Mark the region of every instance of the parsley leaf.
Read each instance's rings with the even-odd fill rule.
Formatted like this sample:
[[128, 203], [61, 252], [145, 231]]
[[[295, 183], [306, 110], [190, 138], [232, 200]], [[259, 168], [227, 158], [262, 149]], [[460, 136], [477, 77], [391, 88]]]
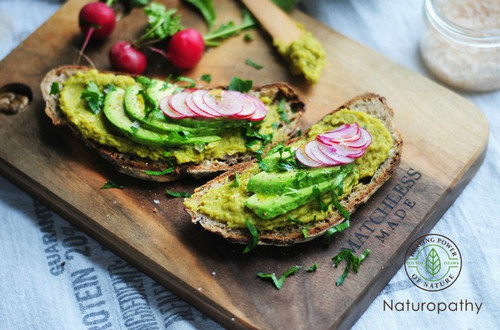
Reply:
[[212, 0], [184, 0], [187, 2], [191, 4], [198, 9], [204, 18], [206, 22], [209, 29], [209, 30], [212, 29], [215, 24], [216, 18], [216, 14], [214, 6], [212, 2]]
[[161, 171], [157, 171], [147, 170], [144, 171], [147, 175], [158, 176], [169, 174], [173, 172], [175, 166], [171, 165], [165, 169]]
[[212, 78], [210, 74], [204, 74], [201, 76], [201, 80], [206, 82], [209, 83], [211, 82]]
[[370, 253], [370, 249], [366, 249], [358, 258], [349, 250], [345, 249], [338, 254], [332, 258], [336, 269], [342, 260], [346, 260], [346, 266], [343, 273], [340, 278], [336, 282], [336, 286], [340, 286], [346, 278], [351, 268], [356, 274], [358, 271], [358, 269], [361, 264]]
[[328, 229], [324, 235], [324, 243], [328, 245], [331, 243], [333, 234], [339, 232], [340, 232], [350, 227], [350, 224], [349, 220], [347, 220], [333, 227]]
[[228, 186], [232, 187], [239, 187], [240, 183], [240, 176], [238, 172], [235, 173], [235, 178], [233, 182]]
[[257, 244], [259, 240], [259, 235], [257, 230], [254, 224], [248, 219], [246, 219], [246, 224], [249, 231], [252, 236], [251, 240], [245, 248], [243, 252], [244, 254], [249, 252], [254, 249]]
[[288, 123], [290, 123], [290, 120], [287, 116], [287, 114], [285, 110], [285, 98], [281, 99], [279, 104], [278, 105], [277, 111], [280, 116], [280, 118], [283, 122]]
[[168, 189], [166, 189], [166, 194], [172, 197], [177, 198], [187, 198], [191, 197], [191, 194], [186, 192], [175, 192]]
[[104, 184], [101, 188], [102, 189], [112, 189], [110, 188], [124, 189], [124, 186], [116, 183], [110, 180]]
[[104, 104], [104, 95], [99, 89], [97, 85], [92, 81], [90, 81], [87, 85], [86, 89], [82, 92], [81, 97], [81, 99], [85, 100], [90, 109], [94, 114], [98, 114], [102, 108]]
[[175, 78], [174, 82], [185, 82], [189, 84], [183, 88], [192, 88], [196, 86], [196, 82], [191, 78], [183, 76], [179, 76]]
[[310, 272], [315, 272], [318, 268], [318, 264], [316, 261], [313, 266], [310, 267], [305, 271]]
[[256, 21], [248, 11], [244, 9], [243, 14], [242, 22], [240, 25], [236, 25], [231, 21], [227, 23], [221, 25], [216, 29], [208, 33], [204, 37], [204, 39], [206, 46], [218, 46], [221, 40], [228, 38], [237, 34], [242, 30], [252, 27], [256, 24]]
[[264, 279], [270, 278], [274, 284], [277, 289], [280, 290], [287, 277], [288, 277], [295, 274], [298, 270], [302, 268], [301, 266], [294, 266], [290, 268], [278, 279], [275, 274], [276, 273], [267, 273], [267, 274], [260, 272], [257, 273], [257, 276]]
[[238, 91], [242, 93], [246, 93], [251, 89], [253, 85], [253, 81], [251, 80], [244, 80], [238, 77], [233, 77], [230, 82], [228, 88], [230, 90], [234, 91]]
[[55, 95], [59, 93], [60, 91], [60, 87], [59, 83], [55, 82], [54, 81], [51, 85], [50, 93], [48, 94], [53, 95]]
[[246, 59], [245, 64], [250, 66], [258, 70], [259, 70], [263, 68], [263, 66], [254, 62], [250, 59]]
[[183, 28], [180, 23], [181, 16], [176, 14], [178, 9], [171, 9], [167, 10], [165, 6], [159, 3], [153, 2], [142, 10], [147, 17], [149, 25], [146, 28], [143, 35], [137, 40], [136, 44], [139, 44], [143, 42], [148, 42], [152, 43], [157, 42], [172, 36]]

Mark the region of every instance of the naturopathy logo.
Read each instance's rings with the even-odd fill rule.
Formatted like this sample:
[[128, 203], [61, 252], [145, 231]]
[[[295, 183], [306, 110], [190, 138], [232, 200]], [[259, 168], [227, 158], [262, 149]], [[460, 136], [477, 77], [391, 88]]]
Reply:
[[460, 252], [455, 243], [445, 236], [436, 234], [429, 234], [418, 238], [411, 244], [407, 251], [406, 256], [405, 270], [410, 280], [418, 287], [427, 291], [438, 291], [446, 289], [454, 283], [458, 277], [460, 273], [462, 265], [462, 260]]

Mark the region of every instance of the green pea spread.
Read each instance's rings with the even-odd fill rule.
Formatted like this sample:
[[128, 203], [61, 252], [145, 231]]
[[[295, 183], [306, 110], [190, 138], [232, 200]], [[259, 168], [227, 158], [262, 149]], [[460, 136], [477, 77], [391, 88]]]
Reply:
[[326, 64], [326, 53], [321, 44], [310, 32], [304, 31], [303, 36], [290, 44], [284, 44], [279, 40], [275, 40], [274, 44], [277, 48], [279, 53], [290, 63], [290, 68], [293, 75], [303, 75], [310, 83], [317, 83]]
[[[304, 224], [322, 220], [329, 216], [336, 209], [331, 203], [327, 210], [323, 210], [317, 200], [301, 205], [286, 213], [265, 221], [245, 205], [254, 194], [248, 191], [247, 187], [250, 180], [263, 171], [256, 163], [252, 168], [244, 172], [239, 178], [239, 185], [232, 181], [222, 186], [212, 189], [202, 196], [199, 202], [194, 199], [186, 199], [184, 203], [188, 208], [206, 215], [215, 220], [226, 224], [232, 228], [246, 228], [246, 219], [250, 220], [259, 231], [268, 230], [295, 224], [297, 220]], [[343, 109], [325, 117], [320, 123], [311, 127], [307, 135], [290, 146], [292, 150], [313, 139], [318, 135], [334, 129], [344, 124], [357, 122], [361, 126], [368, 130], [372, 137], [372, 142], [363, 156], [355, 161], [353, 168], [343, 180], [343, 189], [339, 199], [349, 194], [354, 187], [361, 179], [373, 176], [378, 167], [389, 157], [389, 153], [393, 143], [391, 135], [379, 120], [365, 113], [348, 109]], [[282, 195], [265, 194], [259, 196], [259, 203], [265, 203], [272, 199], [278, 203], [283, 200]], [[319, 171], [316, 169], [296, 169], [297, 174], [302, 171], [301, 178], [305, 178], [303, 171], [308, 172]], [[333, 197], [328, 193], [323, 193], [320, 198], [326, 203]], [[330, 176], [330, 181], [335, 181]]]
[[[137, 155], [137, 156], [155, 161], [161, 159], [174, 158], [177, 164], [192, 162], [198, 163], [205, 159], [223, 159], [230, 156], [256, 150], [260, 148], [260, 143], [249, 145], [243, 129], [229, 129], [219, 132], [220, 140], [207, 143], [201, 147], [190, 144], [186, 144], [170, 147], [144, 145], [133, 141], [125, 135], [119, 133], [110, 123], [102, 111], [95, 114], [89, 108], [85, 100], [81, 98], [82, 93], [90, 82], [95, 83], [101, 91], [109, 84], [119, 89], [123, 89], [138, 84], [135, 79], [130, 76], [101, 73], [96, 70], [82, 71], [69, 78], [64, 84], [60, 93], [60, 108], [72, 126], [78, 129], [85, 139], [90, 139], [100, 144], [114, 148], [120, 152]], [[261, 99], [268, 108], [268, 115], [255, 129], [257, 133], [262, 135], [274, 133], [271, 144], [284, 139], [275, 128], [280, 121], [280, 116], [277, 110], [277, 106], [268, 97], [262, 96]], [[178, 87], [172, 84], [169, 87], [172, 92]], [[144, 104], [142, 96], [138, 94], [137, 99]], [[133, 125], [140, 125], [137, 121]]]

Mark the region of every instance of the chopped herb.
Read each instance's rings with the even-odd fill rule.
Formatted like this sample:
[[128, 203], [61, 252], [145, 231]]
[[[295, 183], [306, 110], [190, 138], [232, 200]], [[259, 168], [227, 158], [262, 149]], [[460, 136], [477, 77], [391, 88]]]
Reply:
[[191, 197], [191, 194], [186, 192], [175, 192], [168, 189], [166, 189], [166, 194], [172, 197], [177, 198], [187, 198]]
[[244, 41], [246, 42], [250, 42], [254, 40], [254, 37], [248, 33], [247, 32], [244, 36]]
[[302, 228], [301, 232], [302, 232], [304, 238], [307, 238], [308, 236], [308, 232], [307, 228]]
[[259, 70], [263, 68], [263, 66], [254, 62], [250, 59], [246, 59], [245, 64], [250, 66], [258, 70]]
[[302, 135], [302, 131], [300, 128], [298, 131], [297, 129], [296, 136], [297, 137], [303, 136]]
[[315, 272], [318, 268], [318, 264], [316, 261], [313, 266], [310, 267], [305, 271], [310, 272]]
[[147, 77], [143, 76], [140, 76], [135, 79], [135, 80], [146, 88], [152, 85], [152, 80]]
[[313, 186], [313, 188], [312, 192], [314, 196], [317, 201], [320, 208], [323, 212], [326, 212], [328, 210], [329, 206], [327, 203], [325, 203], [321, 197], [321, 193], [318, 187], [317, 186]]
[[205, 150], [206, 146], [204, 143], [195, 143], [194, 145], [194, 149], [199, 152], [201, 153], [202, 152]]
[[344, 249], [339, 254], [332, 258], [334, 262], [335, 267], [337, 268], [341, 261], [346, 259], [346, 266], [343, 273], [340, 278], [336, 281], [336, 285], [339, 286], [343, 283], [347, 276], [351, 268], [356, 274], [360, 265], [369, 254], [371, 250], [367, 249], [357, 258], [350, 250]]
[[181, 81], [182, 82], [186, 82], [189, 84], [184, 88], [192, 88], [196, 86], [196, 82], [192, 79], [188, 77], [183, 76], [179, 76], [173, 81], [177, 82]]
[[246, 93], [251, 89], [253, 85], [253, 81], [251, 80], [244, 80], [238, 77], [233, 77], [230, 82], [228, 88], [229, 90], [238, 91], [242, 93]]
[[184, 0], [187, 2], [191, 4], [199, 10], [206, 22], [209, 29], [209, 30], [212, 29], [215, 24], [216, 20], [216, 14], [214, 6], [212, 2], [212, 0]]
[[257, 273], [257, 276], [264, 279], [270, 278], [274, 284], [277, 289], [280, 290], [286, 278], [294, 274], [300, 269], [303, 268], [300, 266], [294, 266], [290, 268], [278, 279], [275, 274], [276, 273], [268, 273], [266, 274], [261, 272]]
[[110, 188], [124, 189], [124, 186], [116, 183], [111, 180], [110, 180], [104, 184], [101, 188], [102, 189], [112, 189]]
[[174, 167], [175, 166], [171, 165], [165, 169], [161, 171], [157, 171], [147, 170], [143, 171], [148, 175], [157, 176], [166, 175], [172, 173], [174, 169]]
[[99, 89], [97, 85], [92, 81], [90, 81], [87, 85], [87, 86], [84, 90], [81, 95], [81, 99], [85, 100], [90, 109], [94, 114], [98, 114], [101, 109], [102, 109], [104, 102], [104, 95]]
[[201, 80], [206, 82], [209, 83], [211, 82], [212, 78], [210, 74], [204, 74], [201, 76]]
[[300, 224], [304, 224], [304, 222], [298, 219], [291, 217], [286, 221], [294, 222]]
[[287, 114], [285, 108], [285, 98], [281, 99], [277, 109], [279, 115], [281, 120], [286, 123], [290, 123], [290, 119], [287, 116]]
[[133, 133], [137, 133], [137, 132], [139, 128], [139, 123], [136, 121], [134, 121], [130, 127], [130, 128]]
[[149, 23], [142, 36], [137, 40], [136, 44], [140, 44], [144, 42], [154, 43], [172, 36], [183, 28], [180, 23], [181, 16], [176, 14], [178, 10], [174, 8], [169, 10], [162, 4], [153, 2], [142, 10], [147, 17]]
[[298, 0], [272, 0], [275, 4], [283, 10], [287, 12], [293, 9]]
[[235, 173], [235, 178], [233, 182], [228, 186], [232, 187], [239, 187], [240, 183], [240, 176], [238, 172]]
[[259, 235], [257, 230], [253, 223], [248, 219], [246, 219], [246, 223], [248, 230], [249, 230], [252, 237], [250, 241], [247, 245], [243, 251], [244, 254], [249, 252], [254, 249], [257, 244], [259, 240]]
[[204, 36], [204, 39], [206, 46], [218, 46], [222, 40], [238, 34], [242, 30], [252, 27], [256, 24], [256, 21], [248, 11], [244, 9], [243, 11], [242, 23], [237, 26], [231, 21], [227, 23], [221, 25], [216, 29], [211, 31]]
[[271, 127], [274, 129], [278, 129], [279, 125], [279, 123], [277, 122], [275, 122], [271, 124]]
[[327, 230], [324, 236], [324, 243], [328, 245], [331, 243], [333, 234], [339, 232], [340, 232], [350, 227], [350, 223], [349, 220], [347, 220]]
[[112, 91], [115, 91], [116, 89], [116, 87], [114, 85], [110, 84], [106, 84], [103, 89], [104, 93], [106, 94]]
[[154, 114], [158, 108], [158, 104], [156, 100], [152, 97], [150, 93], [147, 93], [147, 91], [143, 89], [143, 90], [138, 91], [138, 94], [141, 95], [144, 101], [145, 108], [145, 112], [146, 116], [149, 116], [150, 114]]
[[51, 85], [50, 93], [48, 94], [53, 95], [55, 95], [59, 93], [60, 91], [60, 87], [59, 83], [55, 82], [54, 81]]

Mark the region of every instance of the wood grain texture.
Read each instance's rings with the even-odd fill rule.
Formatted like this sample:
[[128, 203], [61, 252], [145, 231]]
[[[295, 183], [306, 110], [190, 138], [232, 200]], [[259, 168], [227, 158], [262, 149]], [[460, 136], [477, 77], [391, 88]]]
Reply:
[[[241, 36], [227, 40], [220, 47], [208, 49], [197, 69], [181, 73], [199, 80], [204, 73], [212, 74], [211, 86], [226, 85], [233, 75], [251, 80], [257, 85], [279, 81], [289, 82], [298, 92], [307, 105], [304, 127], [311, 125], [324, 114], [358, 94], [374, 92], [385, 96], [395, 113], [395, 121], [404, 138], [403, 161], [393, 178], [351, 218], [351, 228], [339, 234], [330, 246], [325, 247], [320, 239], [288, 248], [259, 247], [243, 256], [242, 246], [232, 245], [192, 224], [182, 207], [182, 200], [166, 198], [165, 188], [176, 191], [191, 191], [204, 181], [188, 180], [169, 184], [147, 183], [120, 175], [63, 129], [53, 128], [43, 113], [44, 106], [38, 86], [45, 73], [54, 67], [72, 63], [83, 39], [77, 27], [77, 12], [86, 1], [72, 0], [0, 63], [0, 88], [11, 83], [25, 84], [33, 92], [33, 101], [27, 110], [16, 115], [0, 115], [0, 170], [4, 175], [130, 262], [222, 324], [231, 328], [318, 328], [347, 327], [354, 323], [403, 263], [404, 254], [412, 239], [429, 231], [474, 175], [483, 159], [488, 136], [488, 125], [480, 111], [469, 102], [448, 90], [390, 61], [298, 12], [293, 12], [293, 18], [305, 25], [326, 46], [327, 66], [319, 83], [311, 87], [299, 77], [292, 77], [264, 31], [250, 30], [255, 40], [247, 44]], [[87, 54], [99, 69], [108, 70], [107, 51], [115, 41], [135, 38], [147, 23], [139, 10], [120, 20], [111, 39], [89, 46]], [[335, 282], [343, 270], [343, 264], [337, 269], [333, 268], [331, 259], [342, 248], [350, 248], [358, 254], [368, 247], [372, 251], [357, 274], [351, 273], [342, 286], [336, 287]], [[280, 291], [256, 276], [258, 271], [281, 273], [295, 264], [304, 268], [288, 279]], [[239, 22], [239, 3], [220, 0], [215, 2], [220, 23], [230, 19]], [[147, 74], [164, 78], [174, 70], [154, 54], [149, 54], [151, 61]], [[206, 30], [202, 18], [189, 8], [180, 6], [184, 25]], [[100, 190], [108, 179], [123, 184], [125, 189]], [[244, 64], [247, 57], [265, 67], [258, 71]], [[304, 271], [316, 261], [320, 267], [313, 274]], [[178, 1], [163, 1], [168, 7], [179, 6]]]

